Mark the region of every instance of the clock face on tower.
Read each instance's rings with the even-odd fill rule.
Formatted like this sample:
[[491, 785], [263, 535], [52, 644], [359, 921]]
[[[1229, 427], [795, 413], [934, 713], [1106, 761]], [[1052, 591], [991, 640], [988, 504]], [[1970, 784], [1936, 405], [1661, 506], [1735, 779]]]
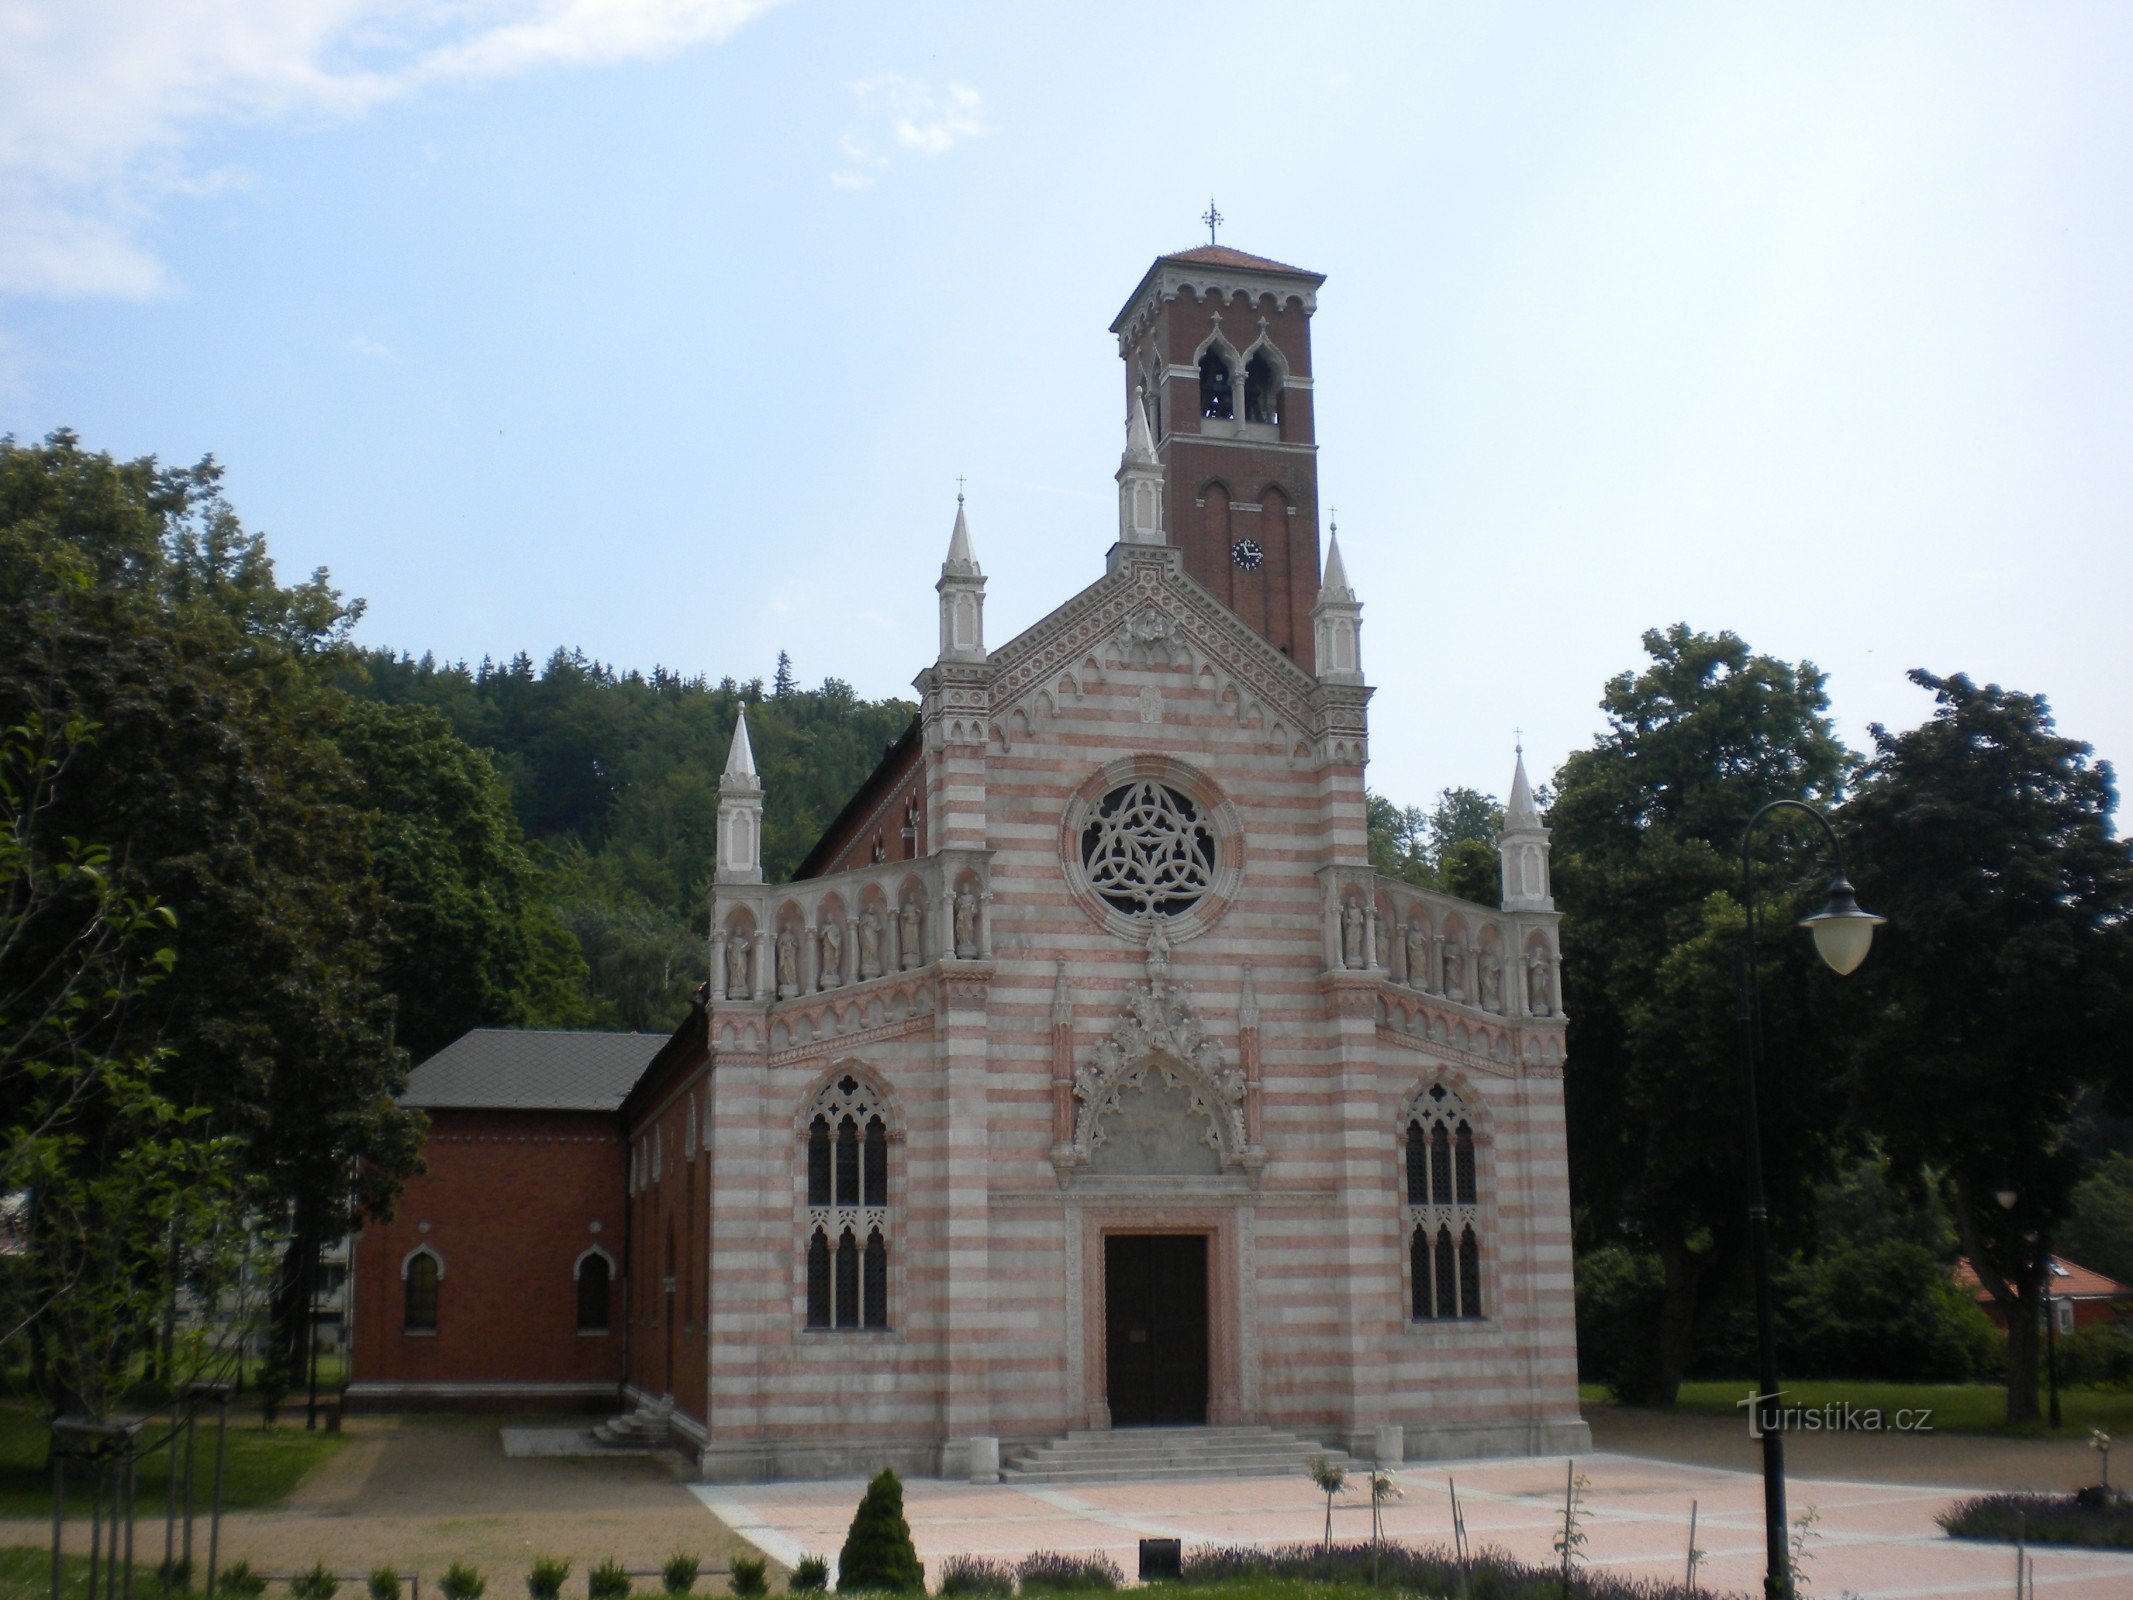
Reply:
[[1264, 561], [1264, 552], [1260, 545], [1254, 540], [1247, 538], [1238, 541], [1233, 545], [1231, 553], [1234, 564], [1239, 568], [1246, 571], [1256, 570]]

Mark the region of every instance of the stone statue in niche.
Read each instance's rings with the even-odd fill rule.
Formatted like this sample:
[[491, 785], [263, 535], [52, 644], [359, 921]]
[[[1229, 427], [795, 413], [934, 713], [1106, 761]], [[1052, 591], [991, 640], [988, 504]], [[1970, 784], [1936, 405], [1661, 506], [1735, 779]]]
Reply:
[[1348, 968], [1360, 968], [1363, 964], [1364, 917], [1359, 905], [1352, 900], [1345, 903], [1341, 916], [1341, 944], [1343, 965]]
[[790, 999], [799, 993], [797, 957], [799, 944], [791, 929], [787, 928], [778, 935], [776, 950], [776, 966], [777, 992], [780, 999]]
[[960, 959], [972, 959], [978, 955], [977, 926], [977, 897], [967, 889], [955, 894], [953, 915], [955, 955]]
[[843, 940], [842, 924], [832, 920], [823, 922], [820, 933], [820, 966], [818, 987], [825, 990], [840, 986], [843, 980], [842, 964]]
[[1494, 1012], [1501, 1012], [1504, 1008], [1503, 983], [1503, 963], [1494, 950], [1483, 947], [1478, 956], [1480, 999], [1481, 1008]]
[[1442, 988], [1444, 996], [1449, 1000], [1463, 1003], [1466, 998], [1464, 982], [1465, 950], [1463, 944], [1456, 940], [1447, 940], [1443, 952], [1443, 971]]
[[746, 934], [734, 933], [728, 939], [725, 956], [726, 999], [740, 1001], [750, 999], [748, 938]]
[[1151, 977], [1161, 977], [1167, 973], [1170, 953], [1172, 947], [1162, 922], [1151, 914], [1148, 918], [1150, 926], [1145, 949], [1146, 970]]
[[870, 907], [859, 917], [857, 932], [858, 977], [863, 980], [879, 977], [883, 971], [882, 958], [883, 923], [879, 914]]
[[1404, 932], [1407, 985], [1417, 990], [1427, 989], [1428, 965], [1428, 935], [1420, 918], [1409, 922]]
[[1549, 963], [1545, 955], [1536, 952], [1528, 962], [1528, 989], [1529, 1009], [1536, 1017], [1553, 1015]]
[[900, 970], [910, 970], [920, 965], [923, 957], [921, 912], [915, 901], [907, 901], [901, 909], [899, 916], [900, 939], [899, 964]]

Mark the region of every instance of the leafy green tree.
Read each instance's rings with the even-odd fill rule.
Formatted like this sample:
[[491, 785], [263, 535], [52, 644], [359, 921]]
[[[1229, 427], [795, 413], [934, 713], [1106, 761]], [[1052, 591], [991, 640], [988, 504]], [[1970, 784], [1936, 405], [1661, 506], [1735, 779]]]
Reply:
[[1366, 821], [1369, 853], [1371, 864], [1380, 875], [1426, 887], [1438, 886], [1428, 846], [1428, 817], [1417, 806], [1402, 807], [1384, 796], [1371, 791], [1366, 798]]
[[679, 1023], [705, 973], [704, 935], [716, 840], [717, 786], [739, 708], [749, 706], [752, 740], [766, 790], [765, 871], [774, 881], [792, 871], [914, 715], [909, 701], [863, 701], [837, 679], [765, 698], [763, 683], [617, 671], [574, 651], [557, 651], [538, 669], [528, 656], [472, 667], [375, 652], [343, 680], [350, 694], [385, 704], [427, 706], [444, 715], [459, 738], [488, 752], [508, 786], [522, 829], [547, 870], [547, 898], [581, 950], [589, 972], [589, 999], [597, 1025], [662, 1031]]
[[382, 912], [352, 770], [330, 736], [343, 704], [328, 680], [359, 607], [343, 602], [321, 572], [294, 588], [280, 585], [262, 539], [244, 529], [220, 492], [218, 467], [114, 461], [61, 432], [35, 447], [0, 441], [0, 725], [18, 724], [29, 711], [100, 727], [50, 814], [57, 835], [106, 841], [139, 893], [175, 914], [177, 963], [169, 979], [128, 1010], [117, 1051], [141, 1055], [150, 1041], [164, 1053], [158, 1088], [181, 1112], [203, 1111], [209, 1133], [238, 1138], [264, 1204], [294, 1219], [276, 1311], [284, 1339], [294, 1340], [304, 1263], [322, 1239], [346, 1230], [363, 1209], [384, 1209], [415, 1164], [422, 1120], [395, 1104], [406, 1063], [392, 1036], [393, 1001], [381, 982]]
[[382, 980], [397, 1000], [398, 1040], [418, 1062], [478, 1025], [577, 1027], [591, 1024], [584, 959], [546, 898], [546, 885], [527, 851], [506, 789], [490, 757], [456, 737], [443, 715], [427, 708], [349, 702], [335, 730], [336, 742], [356, 772], [356, 796], [368, 819], [371, 863], [384, 899]]
[[2133, 1282], [2133, 1155], [2116, 1151], [2097, 1163], [2074, 1189], [2070, 1197], [2069, 1213], [2058, 1234], [2058, 1254], [2127, 1284]]
[[1441, 866], [1452, 848], [1463, 842], [1478, 843], [1494, 853], [1504, 821], [1503, 807], [1494, 797], [1470, 788], [1452, 787], [1441, 791], [1427, 818], [1428, 843], [1432, 860]]
[[[0, 1187], [19, 1199], [21, 1248], [0, 1265], [0, 1328], [9, 1340], [30, 1333], [30, 1380], [48, 1409], [106, 1417], [154, 1343], [158, 1322], [183, 1277], [196, 1292], [214, 1295], [229, 1284], [243, 1197], [232, 1140], [213, 1136], [200, 1113], [183, 1113], [160, 1092], [165, 1064], [154, 1047], [128, 1038], [128, 1012], [173, 966], [172, 915], [128, 892], [106, 848], [54, 833], [75, 757], [94, 741], [95, 729], [79, 721], [57, 728], [35, 712], [0, 733]], [[204, 1327], [164, 1342], [162, 1368], [173, 1379], [197, 1375], [212, 1338]]]
[[1503, 823], [1502, 807], [1491, 797], [1466, 787], [1442, 790], [1435, 805], [1427, 812], [1412, 806], [1402, 807], [1375, 792], [1366, 796], [1366, 820], [1371, 863], [1381, 874], [1487, 905], [1497, 905], [1500, 895], [1500, 862], [1497, 839]]
[[[2058, 733], [2044, 698], [1915, 670], [1911, 679], [1935, 697], [1934, 716], [1906, 733], [1873, 727], [1875, 754], [1842, 818], [1863, 903], [1889, 918], [1864, 969], [1851, 1091], [1858, 1119], [1875, 1131], [1899, 1165], [1944, 1173], [1966, 1254], [2008, 1321], [2008, 1418], [2019, 1422], [2036, 1416], [2037, 1333], [2046, 1262], [2084, 1171], [2075, 1129], [2083, 1110], [2125, 1092], [2124, 1045], [2133, 1009], [2133, 852], [2112, 831], [2115, 796], [2109, 764], [2091, 760], [2090, 746]], [[2013, 1191], [2011, 1210], [1996, 1203], [1999, 1192]]]
[[[1671, 1403], [1688, 1360], [1701, 1297], [1739, 1258], [1745, 1230], [1738, 1139], [1734, 958], [1744, 917], [1737, 899], [1737, 844], [1750, 814], [1768, 799], [1834, 799], [1850, 760], [1832, 730], [1821, 672], [1754, 653], [1736, 634], [1705, 635], [1680, 624], [1642, 636], [1650, 664], [1610, 680], [1601, 701], [1608, 727], [1591, 748], [1570, 755], [1553, 785], [1554, 893], [1564, 915], [1565, 1007], [1571, 1019], [1566, 1097], [1576, 1228], [1583, 1251], [1614, 1244], [1657, 1256], [1662, 1278], [1645, 1335], [1653, 1357], [1625, 1397]], [[1774, 1217], [1800, 1217], [1805, 1190], [1828, 1158], [1826, 1067], [1803, 1020], [1815, 983], [1799, 940], [1764, 943], [1764, 1139]], [[1784, 922], [1781, 888], [1812, 868], [1809, 842], [1780, 828], [1758, 843], [1758, 889], [1773, 927]]]

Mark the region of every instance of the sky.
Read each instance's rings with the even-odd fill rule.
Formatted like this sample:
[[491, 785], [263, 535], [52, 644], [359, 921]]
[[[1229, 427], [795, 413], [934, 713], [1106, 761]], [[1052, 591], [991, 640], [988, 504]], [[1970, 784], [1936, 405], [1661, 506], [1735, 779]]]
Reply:
[[1927, 716], [1914, 666], [2048, 694], [2065, 730], [2121, 764], [2133, 756], [2127, 613], [2133, 558], [2133, 8], [2123, 4], [1443, 5], [896, 5], [839, 0], [0, 0], [0, 431], [27, 440], [64, 426], [115, 455], [222, 461], [231, 500], [292, 578], [321, 565], [366, 605], [363, 642], [468, 661], [572, 646], [622, 667], [767, 677], [782, 648], [802, 678], [902, 696], [937, 647], [934, 584], [963, 476], [996, 646], [1097, 578], [1114, 535], [1123, 396], [1109, 322], [1154, 256], [1197, 243], [1213, 196], [1225, 243], [1327, 274], [1313, 326], [1320, 477], [1364, 611], [1376, 790], [1413, 803], [1451, 784], [1505, 792], [1516, 728], [1537, 778], [1596, 735], [1606, 679], [1640, 664], [1642, 631], [1680, 620], [1822, 668], [1846, 740]]

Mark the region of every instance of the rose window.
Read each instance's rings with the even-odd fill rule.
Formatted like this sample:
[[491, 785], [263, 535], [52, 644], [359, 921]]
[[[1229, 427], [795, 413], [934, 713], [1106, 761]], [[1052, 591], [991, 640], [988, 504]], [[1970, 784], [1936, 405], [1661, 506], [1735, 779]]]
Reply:
[[1128, 915], [1179, 915], [1193, 908], [1214, 887], [1218, 839], [1197, 805], [1185, 794], [1153, 780], [1139, 779], [1110, 790], [1094, 805], [1081, 835], [1080, 856], [1090, 888], [1110, 907]]

